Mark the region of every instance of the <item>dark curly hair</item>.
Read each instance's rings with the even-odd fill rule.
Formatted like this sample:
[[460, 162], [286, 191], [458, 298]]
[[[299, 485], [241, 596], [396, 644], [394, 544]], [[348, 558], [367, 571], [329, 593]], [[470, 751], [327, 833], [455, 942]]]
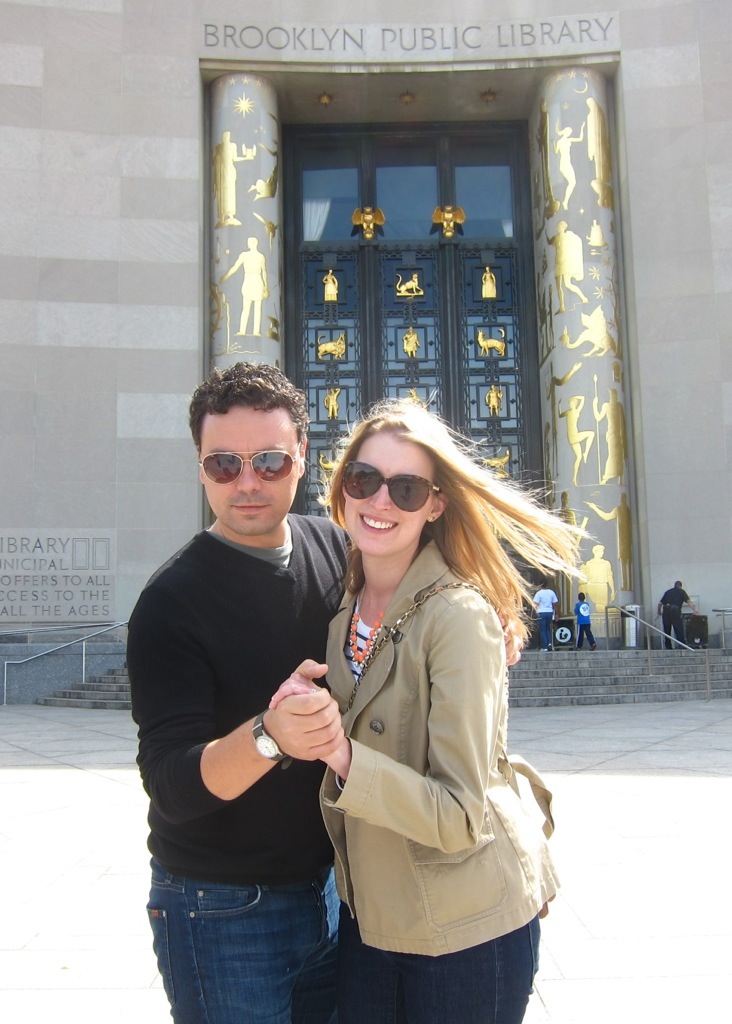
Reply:
[[242, 406], [264, 411], [282, 408], [288, 412], [296, 428], [299, 443], [305, 438], [309, 421], [306, 395], [300, 390], [277, 368], [265, 363], [257, 364], [239, 362], [225, 369], [214, 369], [206, 380], [199, 385], [192, 396], [189, 408], [189, 424], [196, 449], [200, 452], [202, 421], [207, 414], [224, 414], [233, 407]]

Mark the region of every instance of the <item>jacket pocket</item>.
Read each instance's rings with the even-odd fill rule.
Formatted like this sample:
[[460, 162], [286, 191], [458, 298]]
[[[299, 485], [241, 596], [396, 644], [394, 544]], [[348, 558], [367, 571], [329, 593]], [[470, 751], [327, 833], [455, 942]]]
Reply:
[[426, 916], [433, 927], [440, 930], [448, 929], [500, 911], [507, 899], [507, 887], [497, 847], [492, 833], [483, 836], [478, 846], [454, 853], [447, 853], [408, 840], [416, 877], [423, 899]]

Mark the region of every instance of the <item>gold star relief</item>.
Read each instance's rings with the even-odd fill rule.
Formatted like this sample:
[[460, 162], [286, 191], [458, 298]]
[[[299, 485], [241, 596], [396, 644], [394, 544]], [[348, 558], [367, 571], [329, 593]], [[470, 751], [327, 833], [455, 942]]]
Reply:
[[252, 112], [254, 108], [253, 102], [244, 94], [235, 102], [234, 107], [235, 111], [241, 113], [243, 117]]
[[600, 280], [600, 271], [598, 267], [592, 266], [589, 271], [590, 276], [596, 280]]
[[594, 294], [597, 299], [602, 300], [605, 296], [605, 290], [602, 286], [595, 289]]

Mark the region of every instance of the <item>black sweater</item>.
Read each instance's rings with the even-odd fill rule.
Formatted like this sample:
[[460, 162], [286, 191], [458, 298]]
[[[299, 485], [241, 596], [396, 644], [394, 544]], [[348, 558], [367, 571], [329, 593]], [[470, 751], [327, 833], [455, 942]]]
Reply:
[[294, 546], [289, 567], [283, 570], [225, 545], [205, 532], [198, 535], [153, 576], [141, 594], [129, 622], [128, 669], [131, 683], [133, 716], [139, 727], [139, 764], [144, 786], [151, 800], [149, 850], [170, 871], [192, 879], [230, 884], [279, 884], [311, 878], [333, 859], [319, 809], [318, 794], [324, 764], [295, 761], [285, 771], [278, 765], [233, 802], [214, 796], [203, 784], [199, 763], [204, 746], [264, 710], [278, 686], [306, 656], [324, 661], [328, 624], [338, 607], [345, 564], [346, 536], [325, 518], [289, 516]]

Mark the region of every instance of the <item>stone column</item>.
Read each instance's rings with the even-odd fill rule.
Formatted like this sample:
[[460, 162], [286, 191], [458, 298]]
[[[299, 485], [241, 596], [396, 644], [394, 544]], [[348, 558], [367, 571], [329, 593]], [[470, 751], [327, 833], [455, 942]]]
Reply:
[[255, 75], [237, 73], [220, 76], [210, 86], [211, 137], [210, 142], [210, 241], [209, 318], [211, 366], [225, 367], [241, 360], [284, 366], [281, 338], [281, 246], [282, 205], [279, 183], [279, 126], [276, 93], [269, 83]]
[[[545, 473], [551, 506], [587, 529], [592, 538], [582, 544], [584, 581], [578, 588], [585, 591], [593, 607], [594, 623], [603, 634], [605, 605], [632, 603], [634, 584], [633, 517], [630, 498], [628, 438], [615, 228], [617, 224], [606, 84], [602, 75], [588, 67], [555, 71], [542, 82], [530, 127], [537, 302], [539, 318], [539, 351]], [[564, 580], [559, 583], [562, 612], [571, 615], [578, 585]]]

